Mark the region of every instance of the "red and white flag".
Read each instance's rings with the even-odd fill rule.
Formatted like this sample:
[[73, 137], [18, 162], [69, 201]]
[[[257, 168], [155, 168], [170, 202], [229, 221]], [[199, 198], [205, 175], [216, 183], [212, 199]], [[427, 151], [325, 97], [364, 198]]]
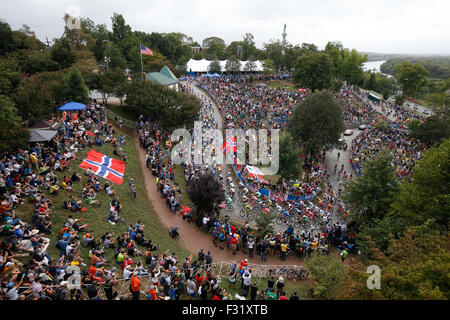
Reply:
[[264, 181], [263, 175], [264, 175], [263, 173], [258, 167], [247, 165], [246, 168], [250, 177], [253, 178], [255, 178], [261, 181]]
[[113, 182], [117, 184], [122, 184], [125, 171], [125, 162], [123, 161], [111, 158], [95, 150], [91, 149], [88, 153], [87, 158], [83, 159], [83, 160], [79, 167], [87, 171], [90, 167], [94, 172], [94, 174]]
[[222, 152], [229, 151], [236, 152], [237, 150], [236, 138], [234, 136], [230, 138], [229, 138], [223, 143], [222, 148]]

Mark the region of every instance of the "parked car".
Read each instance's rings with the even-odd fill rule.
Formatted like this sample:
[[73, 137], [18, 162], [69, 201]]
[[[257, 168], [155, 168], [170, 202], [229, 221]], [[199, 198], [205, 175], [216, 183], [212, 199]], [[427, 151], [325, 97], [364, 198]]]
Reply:
[[359, 130], [364, 130], [369, 128], [371, 126], [364, 124], [360, 125], [359, 128], [358, 126]]
[[345, 130], [343, 134], [346, 136], [351, 136], [353, 133], [353, 131], [351, 130]]
[[424, 114], [428, 115], [430, 113], [429, 110], [427, 110], [423, 111]]

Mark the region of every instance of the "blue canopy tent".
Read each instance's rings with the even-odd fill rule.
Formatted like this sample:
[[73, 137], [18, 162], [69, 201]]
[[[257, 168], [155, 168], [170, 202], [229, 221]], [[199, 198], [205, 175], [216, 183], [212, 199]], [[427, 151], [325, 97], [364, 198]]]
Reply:
[[75, 102], [69, 102], [58, 108], [58, 111], [77, 111], [84, 110], [86, 107], [86, 105], [81, 103]]
[[211, 76], [215, 77], [219, 77], [221, 76], [217, 73], [215, 73]]

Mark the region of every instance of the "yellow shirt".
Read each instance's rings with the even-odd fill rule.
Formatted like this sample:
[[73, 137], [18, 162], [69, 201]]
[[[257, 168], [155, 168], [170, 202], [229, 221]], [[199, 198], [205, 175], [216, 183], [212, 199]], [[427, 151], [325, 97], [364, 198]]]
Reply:
[[280, 247], [281, 247], [281, 251], [284, 252], [288, 251], [287, 250], [287, 245], [284, 243], [282, 243]]

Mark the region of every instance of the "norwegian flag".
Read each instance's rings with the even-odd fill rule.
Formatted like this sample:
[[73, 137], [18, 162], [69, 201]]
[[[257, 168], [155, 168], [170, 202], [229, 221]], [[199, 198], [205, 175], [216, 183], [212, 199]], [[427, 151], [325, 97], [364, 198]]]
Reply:
[[141, 54], [145, 55], [149, 55], [153, 56], [153, 53], [151, 49], [146, 47], [142, 45], [140, 45]]
[[125, 162], [115, 159], [109, 157], [92, 149], [88, 153], [86, 159], [85, 157], [79, 167], [85, 170], [92, 168], [95, 174], [101, 177], [113, 182], [117, 184], [122, 184], [125, 171]]
[[231, 151], [236, 152], [237, 150], [236, 138], [234, 136], [230, 138], [229, 138], [223, 143], [222, 148], [222, 152], [229, 151]]

